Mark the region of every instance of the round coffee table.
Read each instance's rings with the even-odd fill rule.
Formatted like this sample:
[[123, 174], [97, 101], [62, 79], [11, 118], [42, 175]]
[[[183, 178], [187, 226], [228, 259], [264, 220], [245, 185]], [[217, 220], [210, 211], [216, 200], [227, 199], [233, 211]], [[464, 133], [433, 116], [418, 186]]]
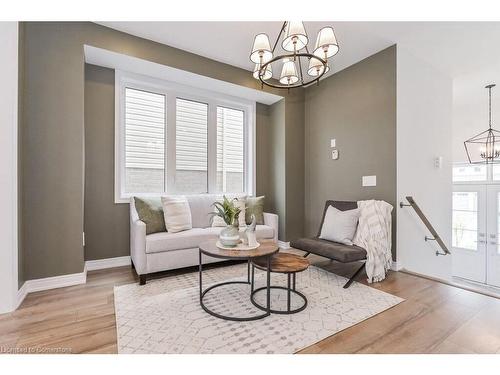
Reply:
[[[251, 301], [256, 307], [262, 310], [270, 310], [271, 313], [280, 314], [292, 314], [297, 313], [303, 310], [307, 307], [307, 299], [305, 295], [296, 290], [296, 273], [306, 270], [310, 264], [308, 260], [301, 256], [289, 253], [281, 252], [272, 255], [270, 264], [260, 259], [253, 259], [252, 264], [251, 289]], [[264, 307], [257, 303], [254, 298], [255, 294], [267, 287], [262, 287], [254, 290], [254, 277], [255, 267], [268, 272], [277, 273], [282, 273], [287, 275], [287, 287], [279, 286], [270, 286], [271, 289], [287, 290], [287, 310], [279, 310], [269, 309], [269, 298], [267, 308]], [[303, 304], [299, 307], [292, 310], [291, 307], [291, 294], [293, 293], [298, 296], [303, 300]]]
[[[265, 264], [271, 265], [271, 258], [279, 249], [275, 242], [262, 242], [258, 248], [253, 250], [227, 250], [221, 249], [216, 246], [216, 240], [211, 240], [199, 244], [199, 291], [200, 305], [205, 311], [211, 315], [221, 319], [233, 321], [251, 321], [261, 319], [270, 315], [271, 311], [270, 296], [270, 271], [267, 272], [267, 286], [261, 289], [267, 288], [267, 308], [259, 307], [265, 313], [249, 317], [236, 317], [219, 314], [207, 308], [203, 301], [206, 294], [210, 291], [219, 287], [232, 284], [251, 284], [250, 279], [250, 266], [251, 262], [258, 259]], [[211, 257], [229, 260], [247, 260], [247, 281], [230, 281], [214, 284], [203, 291], [202, 282], [203, 271], [202, 256], [203, 254]]]

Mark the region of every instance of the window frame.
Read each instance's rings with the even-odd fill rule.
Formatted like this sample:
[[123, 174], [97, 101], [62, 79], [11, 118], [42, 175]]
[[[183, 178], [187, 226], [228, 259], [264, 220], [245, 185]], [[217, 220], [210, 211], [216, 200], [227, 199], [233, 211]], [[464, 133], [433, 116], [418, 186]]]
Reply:
[[[207, 147], [207, 194], [216, 194], [217, 164], [217, 107], [223, 107], [243, 111], [244, 129], [244, 164], [243, 168], [244, 192], [249, 195], [254, 195], [256, 187], [256, 103], [242, 98], [229, 96], [215, 91], [211, 91], [132, 73], [115, 70], [115, 166], [114, 175], [115, 195], [115, 203], [129, 203], [132, 196], [150, 196], [188, 194], [175, 191], [176, 159], [176, 98], [200, 102], [208, 105]], [[126, 167], [125, 158], [125, 88], [130, 88], [165, 95], [166, 110], [165, 153], [164, 191], [156, 193], [143, 193], [139, 192], [125, 193], [125, 171]]]

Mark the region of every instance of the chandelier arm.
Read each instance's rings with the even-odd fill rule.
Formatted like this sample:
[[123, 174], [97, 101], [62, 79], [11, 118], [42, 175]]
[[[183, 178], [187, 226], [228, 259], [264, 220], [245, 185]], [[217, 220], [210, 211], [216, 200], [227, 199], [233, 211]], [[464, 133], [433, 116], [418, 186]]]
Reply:
[[298, 84], [290, 85], [286, 85], [274, 84], [268, 81], [263, 79], [264, 73], [266, 70], [267, 66], [277, 61], [281, 60], [285, 58], [293, 58], [294, 54], [288, 54], [277, 56], [273, 58], [261, 66], [258, 77], [262, 84], [266, 85], [266, 86], [278, 89], [286, 89], [302, 87], [306, 87], [315, 82], [318, 82], [322, 78], [326, 71], [326, 61], [320, 57], [310, 54], [302, 52], [303, 53], [297, 53], [295, 56], [300, 57], [310, 58], [314, 58], [319, 60], [323, 63], [324, 67], [321, 74], [311, 81]]
[[273, 55], [278, 44], [279, 40], [285, 29], [287, 22], [288, 21], [284, 21], [284, 22], [278, 35], [276, 39], [275, 43], [273, 47], [272, 51]]

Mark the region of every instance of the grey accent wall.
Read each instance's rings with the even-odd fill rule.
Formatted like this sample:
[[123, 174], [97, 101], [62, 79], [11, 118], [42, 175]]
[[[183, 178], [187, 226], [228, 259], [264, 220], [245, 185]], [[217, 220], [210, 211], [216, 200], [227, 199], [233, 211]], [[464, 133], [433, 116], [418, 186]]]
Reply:
[[85, 259], [90, 260], [108, 258], [129, 255], [129, 204], [114, 204], [114, 91], [114, 70], [86, 64], [85, 69], [85, 186], [84, 227], [86, 240], [85, 251]]
[[[91, 191], [100, 194], [109, 194], [103, 190], [98, 190], [93, 184], [99, 185], [101, 174], [110, 173], [103, 170], [90, 171], [85, 165], [85, 161], [91, 166], [96, 164], [99, 155], [94, 155], [84, 147], [86, 136], [93, 146], [101, 147], [104, 140], [96, 141], [99, 119], [85, 109], [85, 66], [82, 45], [87, 44], [241, 85], [259, 89], [259, 84], [248, 71], [88, 22], [28, 22], [23, 24], [24, 59], [20, 69], [25, 78], [22, 101], [23, 111], [22, 121], [21, 190], [22, 219], [20, 256], [24, 259], [23, 269], [25, 280], [81, 272], [84, 266], [84, 249], [82, 243], [84, 221], [97, 220], [85, 226], [91, 231], [86, 236], [86, 244], [104, 241], [100, 249], [89, 244], [86, 250], [88, 259], [101, 258], [126, 254], [123, 249], [128, 240], [128, 230], [123, 227], [127, 205], [103, 205], [103, 212], [93, 211], [87, 203], [98, 204], [103, 197], [90, 198]], [[279, 166], [266, 166], [266, 160], [282, 160], [276, 153], [285, 152], [286, 148], [275, 148], [266, 143], [267, 147], [258, 149], [260, 153], [257, 163], [263, 171], [263, 176]], [[273, 194], [281, 194], [280, 190], [273, 187], [271, 181], [263, 181], [258, 168], [257, 173], [257, 193], [266, 195], [272, 203], [277, 199]], [[285, 113], [303, 105], [295, 92], [273, 91], [285, 97]], [[93, 80], [86, 83], [88, 88], [105, 96], [110, 93], [95, 80], [106, 78], [94, 71]], [[287, 133], [301, 130], [300, 124], [286, 130], [285, 144], [302, 135]], [[105, 239], [93, 237], [104, 235], [110, 237], [119, 232], [120, 238], [109, 249]], [[263, 134], [272, 133], [273, 121], [268, 128], [258, 125], [257, 139], [262, 140]], [[288, 223], [283, 205], [278, 205], [275, 212], [280, 215], [280, 221]], [[95, 123], [88, 125], [89, 129], [84, 128], [84, 113]], [[88, 200], [85, 206], [91, 212], [84, 215], [84, 191]], [[263, 120], [268, 118], [265, 108], [257, 117]], [[289, 116], [286, 120], [300, 123], [301, 119]], [[89, 184], [85, 184], [85, 169], [89, 174]], [[111, 147], [101, 156], [106, 158], [110, 153]], [[102, 160], [107, 169], [110, 161]], [[289, 173], [302, 173], [295, 169]], [[109, 133], [105, 133], [104, 138], [109, 137]]]
[[[306, 199], [305, 228], [307, 235], [316, 235], [318, 230], [325, 201], [329, 199], [346, 200], [382, 199], [393, 205], [393, 258], [395, 253], [396, 173], [396, 47], [392, 46], [322, 81], [320, 85], [306, 89], [305, 98], [305, 195]], [[377, 175], [377, 187], [361, 187], [361, 180], [363, 175]], [[340, 156], [338, 160], [331, 160], [330, 138], [335, 138]]]
[[286, 238], [286, 221], [282, 219], [286, 216], [286, 194], [285, 147], [285, 135], [286, 131], [285, 110], [285, 101], [282, 100], [270, 106], [269, 114], [271, 127], [270, 125], [269, 143], [274, 152], [269, 155], [270, 171], [269, 179], [270, 185], [269, 189], [268, 200], [272, 210], [284, 213], [280, 216], [279, 227], [279, 238], [283, 240]]

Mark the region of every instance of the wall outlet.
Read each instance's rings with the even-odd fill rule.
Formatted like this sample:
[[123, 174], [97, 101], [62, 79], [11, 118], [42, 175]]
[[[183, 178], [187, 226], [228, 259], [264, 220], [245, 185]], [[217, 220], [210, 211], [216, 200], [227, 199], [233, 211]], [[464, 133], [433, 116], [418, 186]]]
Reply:
[[332, 150], [331, 154], [332, 160], [338, 160], [339, 156], [339, 152], [336, 148], [335, 150]]
[[336, 146], [336, 139], [332, 139], [330, 140], [331, 144], [331, 148], [335, 148]]
[[365, 187], [371, 187], [376, 186], [376, 176], [363, 176], [362, 179], [362, 186]]

